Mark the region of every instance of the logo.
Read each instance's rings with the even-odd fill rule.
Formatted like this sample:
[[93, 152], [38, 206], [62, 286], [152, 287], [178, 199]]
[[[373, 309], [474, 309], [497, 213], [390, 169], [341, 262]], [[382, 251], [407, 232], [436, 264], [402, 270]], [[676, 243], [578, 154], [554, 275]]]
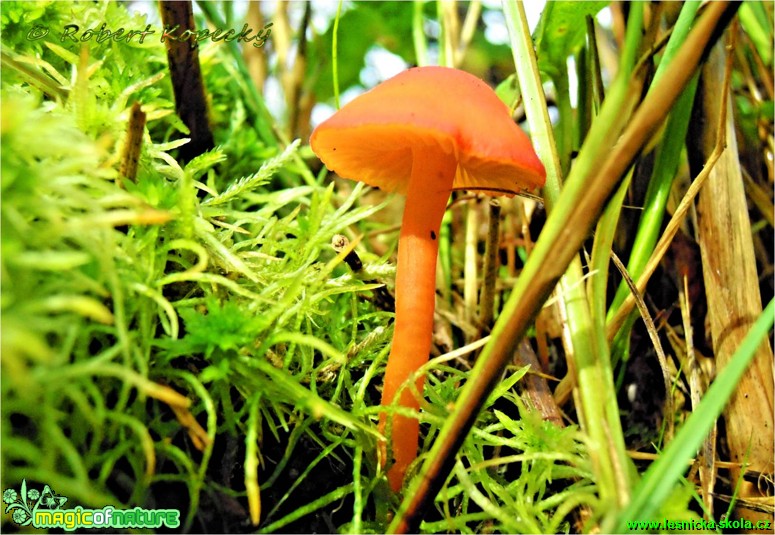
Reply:
[[55, 494], [49, 485], [44, 485], [42, 491], [28, 487], [24, 479], [19, 491], [10, 487], [3, 492], [3, 501], [6, 505], [5, 514], [11, 514], [12, 521], [20, 526], [32, 526], [36, 528], [59, 528], [68, 531], [79, 529], [107, 528], [130, 529], [142, 529], [166, 527], [177, 528], [180, 524], [180, 511], [173, 509], [145, 509], [138, 507], [124, 510], [109, 506], [98, 509], [85, 509], [80, 506], [70, 509], [63, 509], [69, 498]]

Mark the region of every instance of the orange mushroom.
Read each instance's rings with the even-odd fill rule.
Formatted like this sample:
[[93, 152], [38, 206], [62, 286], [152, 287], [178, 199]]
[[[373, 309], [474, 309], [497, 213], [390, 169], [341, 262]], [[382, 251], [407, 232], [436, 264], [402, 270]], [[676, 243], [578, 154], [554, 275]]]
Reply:
[[[459, 70], [441, 67], [418, 67], [402, 72], [353, 100], [316, 128], [310, 138], [311, 147], [328, 168], [342, 177], [361, 181], [387, 191], [405, 194], [406, 200], [399, 240], [395, 289], [396, 317], [391, 352], [387, 363], [382, 396], [382, 406], [390, 406], [399, 388], [429, 359], [432, 337], [439, 228], [451, 191], [455, 189], [476, 190], [491, 194], [513, 194], [522, 189], [543, 186], [545, 171], [526, 134], [512, 121], [508, 109], [489, 86], [474, 76]], [[388, 472], [389, 485], [396, 492], [400, 490], [405, 472], [418, 453], [419, 420], [394, 414], [392, 418], [391, 444], [394, 461]], [[419, 400], [405, 387], [398, 402], [400, 406], [419, 410]], [[384, 411], [380, 419], [380, 430], [384, 433], [388, 417]], [[423, 376], [416, 378], [417, 391], [422, 392]]]

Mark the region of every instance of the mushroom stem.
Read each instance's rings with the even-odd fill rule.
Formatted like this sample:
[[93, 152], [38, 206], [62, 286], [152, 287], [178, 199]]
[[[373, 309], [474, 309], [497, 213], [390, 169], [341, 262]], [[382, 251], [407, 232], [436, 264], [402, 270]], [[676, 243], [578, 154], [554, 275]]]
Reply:
[[[392, 404], [398, 390], [429, 358], [432, 338], [435, 301], [435, 288], [439, 230], [457, 168], [455, 155], [447, 155], [418, 148], [413, 151], [412, 173], [408, 188], [399, 241], [395, 291], [396, 317], [391, 352], [387, 363], [382, 398], [383, 407]], [[388, 472], [388, 479], [393, 492], [399, 491], [409, 464], [416, 458], [419, 438], [419, 419], [395, 414], [391, 416], [390, 435], [394, 463]], [[396, 406], [419, 410], [420, 400], [414, 393], [410, 384], [402, 389]], [[380, 431], [385, 433], [388, 415], [383, 411], [380, 416]], [[421, 397], [425, 377], [416, 377], [415, 386]], [[383, 454], [386, 447], [382, 444]]]

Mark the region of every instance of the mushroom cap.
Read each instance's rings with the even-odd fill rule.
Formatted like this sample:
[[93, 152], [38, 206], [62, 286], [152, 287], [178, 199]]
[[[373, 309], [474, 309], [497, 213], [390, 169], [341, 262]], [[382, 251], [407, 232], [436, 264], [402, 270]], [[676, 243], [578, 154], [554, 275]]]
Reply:
[[545, 180], [545, 171], [527, 136], [513, 121], [507, 107], [489, 86], [475, 76], [457, 69], [430, 66], [413, 68], [398, 74], [351, 101], [313, 131], [310, 140], [312, 149], [328, 168], [342, 177], [361, 181], [387, 191], [405, 193], [411, 176], [413, 151], [421, 151], [431, 157], [455, 157], [459, 163], [451, 188], [481, 191], [492, 194], [510, 194], [542, 186]]

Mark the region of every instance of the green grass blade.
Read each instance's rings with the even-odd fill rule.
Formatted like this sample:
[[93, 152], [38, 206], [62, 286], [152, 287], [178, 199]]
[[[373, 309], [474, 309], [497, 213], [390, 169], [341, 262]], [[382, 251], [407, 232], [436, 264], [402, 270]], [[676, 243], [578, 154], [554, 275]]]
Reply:
[[333, 87], [335, 106], [337, 110], [340, 108], [340, 95], [338, 69], [338, 29], [341, 16], [342, 2], [344, 0], [339, 0], [333, 25], [332, 44], [332, 67]]
[[[681, 158], [681, 153], [688, 128], [698, 78], [696, 75], [684, 91], [671, 112], [662, 142], [657, 152], [654, 168], [644, 204], [643, 215], [631, 251], [627, 268], [631, 277], [636, 280], [644, 269], [658, 238], [668, 198]], [[697, 2], [688, 2], [682, 9], [651, 87], [660, 79], [675, 54], [685, 40], [699, 6]], [[609, 311], [611, 318], [629, 293], [627, 285], [621, 282]]]
[[771, 65], [773, 57], [773, 31], [772, 29], [773, 23], [771, 15], [769, 16], [764, 2], [745, 2], [741, 7], [739, 13], [740, 21], [744, 29], [754, 44], [765, 65]]

